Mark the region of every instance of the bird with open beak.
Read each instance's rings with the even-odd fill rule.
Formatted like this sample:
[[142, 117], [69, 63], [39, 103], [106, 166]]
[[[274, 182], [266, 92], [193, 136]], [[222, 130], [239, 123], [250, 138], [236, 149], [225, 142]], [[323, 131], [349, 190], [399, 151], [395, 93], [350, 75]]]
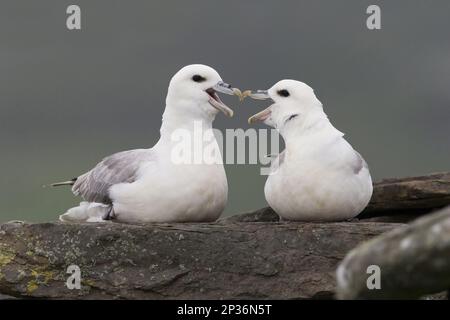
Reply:
[[[220, 216], [227, 202], [228, 184], [219, 148], [215, 139], [207, 141], [196, 133], [197, 123], [205, 130], [211, 129], [216, 115], [221, 112], [230, 117], [233, 116], [233, 110], [224, 104], [219, 97], [218, 93], [240, 96], [241, 91], [224, 82], [217, 71], [208, 66], [196, 64], [184, 67], [173, 76], [169, 84], [160, 132], [160, 139], [152, 148], [123, 151], [106, 157], [91, 170], [71, 180], [53, 185], [72, 185], [72, 192], [85, 200], [78, 206], [70, 209], [59, 218], [66, 222], [99, 222], [105, 220], [114, 220], [131, 223], [152, 222], [193, 222], [214, 221]], [[194, 159], [199, 155], [200, 163], [190, 162], [174, 162], [174, 156], [181, 143], [173, 137], [181, 131], [193, 140], [189, 145], [201, 146], [192, 150]], [[219, 151], [215, 154], [220, 160], [212, 163], [205, 161], [200, 153], [204, 150], [203, 144], [212, 145]]]
[[267, 90], [260, 90], [250, 93], [251, 98], [259, 100], [268, 100], [272, 102], [270, 106], [249, 118], [249, 123], [262, 122], [277, 129], [285, 141], [285, 150], [272, 162], [271, 173], [268, 177], [264, 190], [266, 199], [270, 206], [285, 220], [316, 221], [334, 221], [347, 220], [356, 216], [367, 206], [372, 194], [372, 182], [368, 166], [362, 156], [343, 138], [344, 134], [337, 130], [330, 122], [312, 88], [304, 83], [293, 80], [282, 80]]

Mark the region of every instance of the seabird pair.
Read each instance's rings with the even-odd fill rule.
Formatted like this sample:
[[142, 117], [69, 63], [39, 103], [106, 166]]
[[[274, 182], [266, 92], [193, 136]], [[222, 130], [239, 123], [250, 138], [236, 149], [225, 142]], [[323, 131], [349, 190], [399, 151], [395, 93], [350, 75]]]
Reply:
[[[350, 219], [362, 211], [369, 202], [372, 192], [372, 183], [367, 164], [358, 152], [354, 150], [339, 131], [332, 126], [323, 110], [322, 105], [311, 88], [302, 82], [291, 80], [282, 80], [268, 90], [248, 91], [243, 92], [226, 84], [215, 70], [207, 66], [197, 64], [184, 67], [174, 75], [169, 84], [159, 141], [151, 149], [140, 149], [121, 152], [106, 157], [90, 171], [72, 180], [53, 184], [58, 185], [72, 185], [72, 192], [86, 200], [60, 216], [60, 220], [71, 222], [96, 222], [113, 219], [118, 221], [135, 223], [146, 222], [210, 222], [218, 219], [225, 207], [227, 201], [228, 187], [225, 171], [221, 162], [207, 163], [173, 163], [173, 151], [177, 143], [172, 136], [175, 131], [181, 129], [191, 134], [197, 144], [205, 143], [201, 136], [196, 138], [194, 132], [196, 124], [200, 123], [205, 130], [212, 129], [212, 123], [217, 113], [222, 112], [231, 118], [234, 112], [219, 99], [217, 92], [238, 96], [241, 100], [247, 96], [262, 100], [271, 99], [273, 104], [250, 118], [249, 123], [260, 121], [279, 130], [286, 144], [285, 150], [272, 161], [271, 171], [264, 189], [268, 204], [285, 220], [320, 221], [334, 221]], [[213, 136], [213, 145], [218, 148], [217, 142]]]

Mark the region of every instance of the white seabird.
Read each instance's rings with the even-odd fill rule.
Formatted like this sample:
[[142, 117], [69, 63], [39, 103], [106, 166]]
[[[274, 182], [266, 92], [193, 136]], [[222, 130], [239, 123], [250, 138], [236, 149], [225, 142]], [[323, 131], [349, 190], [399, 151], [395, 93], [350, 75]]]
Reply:
[[338, 221], [350, 219], [359, 214], [367, 205], [371, 197], [373, 189], [371, 178], [367, 164], [360, 154], [343, 138], [344, 134], [337, 130], [330, 122], [323, 110], [322, 104], [316, 97], [312, 88], [301, 82], [293, 80], [282, 80], [268, 90], [260, 90], [249, 95], [256, 100], [272, 99], [274, 103], [266, 109], [249, 118], [249, 123], [260, 121], [277, 129], [285, 141], [285, 150], [272, 162], [270, 174], [267, 179], [264, 190], [266, 199], [269, 205], [285, 220], [317, 221]]
[[[199, 125], [205, 130], [212, 129], [212, 123], [219, 110], [231, 118], [234, 112], [220, 100], [216, 92], [239, 95], [240, 91], [223, 82], [219, 74], [213, 69], [204, 65], [190, 65], [181, 69], [170, 81], [159, 139], [155, 146], [149, 149], [140, 149], [121, 152], [106, 157], [90, 171], [72, 180], [52, 185], [73, 185], [72, 190], [74, 194], [82, 197], [85, 201], [78, 206], [70, 209], [59, 218], [63, 221], [84, 221], [93, 222], [112, 219], [125, 222], [187, 222], [214, 221], [220, 216], [226, 204], [228, 190], [227, 179], [221, 159], [220, 151], [216, 155], [220, 160], [212, 163], [203, 161], [192, 163], [181, 163], [174, 161], [174, 148], [178, 148], [181, 142], [174, 140], [174, 134], [179, 130], [193, 139], [192, 143], [201, 147], [205, 142], [202, 136], [194, 133], [195, 127]], [[214, 137], [208, 143], [218, 149], [217, 142]]]

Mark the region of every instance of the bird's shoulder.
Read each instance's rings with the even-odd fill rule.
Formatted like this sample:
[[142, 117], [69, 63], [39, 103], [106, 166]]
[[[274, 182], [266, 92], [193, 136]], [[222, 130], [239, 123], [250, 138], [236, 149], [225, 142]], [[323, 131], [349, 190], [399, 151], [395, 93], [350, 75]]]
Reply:
[[353, 173], [357, 175], [364, 169], [368, 169], [368, 165], [360, 153], [354, 149], [350, 143], [342, 137], [338, 137], [327, 149], [329, 153], [328, 158], [333, 162], [339, 167], [346, 167], [350, 169]]

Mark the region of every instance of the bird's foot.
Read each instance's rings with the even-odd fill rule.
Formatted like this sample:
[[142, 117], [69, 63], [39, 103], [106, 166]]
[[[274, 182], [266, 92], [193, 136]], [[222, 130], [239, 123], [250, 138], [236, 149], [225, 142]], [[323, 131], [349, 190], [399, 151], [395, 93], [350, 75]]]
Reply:
[[108, 210], [103, 216], [102, 219], [105, 220], [111, 220], [115, 218], [116, 217], [115, 214], [113, 206], [111, 205]]

